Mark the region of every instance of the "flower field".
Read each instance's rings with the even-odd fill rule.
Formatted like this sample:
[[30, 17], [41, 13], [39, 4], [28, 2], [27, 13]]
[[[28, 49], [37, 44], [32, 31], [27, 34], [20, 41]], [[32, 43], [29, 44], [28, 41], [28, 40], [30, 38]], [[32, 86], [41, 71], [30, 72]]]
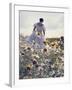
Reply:
[[59, 77], [63, 77], [64, 75], [64, 44], [63, 37], [59, 38], [46, 38], [46, 40], [42, 43], [44, 43], [44, 47], [42, 49], [38, 48], [40, 46], [38, 45], [33, 40], [33, 43], [31, 44], [26, 41], [26, 37], [24, 37], [21, 35], [20, 34], [19, 43], [19, 79], [25, 79], [40, 78], [52, 78], [50, 77], [54, 78]]

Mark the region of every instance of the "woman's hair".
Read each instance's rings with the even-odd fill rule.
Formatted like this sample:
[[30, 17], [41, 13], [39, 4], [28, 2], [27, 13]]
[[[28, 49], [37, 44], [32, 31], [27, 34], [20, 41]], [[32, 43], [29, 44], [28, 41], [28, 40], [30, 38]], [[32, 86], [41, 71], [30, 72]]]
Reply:
[[42, 22], [45, 20], [42, 18], [40, 18], [39, 21]]

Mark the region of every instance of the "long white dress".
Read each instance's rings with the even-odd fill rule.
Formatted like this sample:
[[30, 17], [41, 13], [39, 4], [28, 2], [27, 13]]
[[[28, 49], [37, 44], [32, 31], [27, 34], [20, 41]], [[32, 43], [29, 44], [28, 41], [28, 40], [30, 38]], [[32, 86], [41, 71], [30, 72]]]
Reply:
[[34, 42], [38, 44], [39, 46], [39, 48], [43, 48], [44, 44], [43, 45], [44, 37], [43, 29], [45, 33], [45, 29], [44, 24], [38, 23], [37, 23], [33, 25], [35, 26], [33, 27], [36, 27], [35, 31], [33, 31], [31, 35], [30, 35], [28, 40], [30, 44], [31, 43], [32, 44]]

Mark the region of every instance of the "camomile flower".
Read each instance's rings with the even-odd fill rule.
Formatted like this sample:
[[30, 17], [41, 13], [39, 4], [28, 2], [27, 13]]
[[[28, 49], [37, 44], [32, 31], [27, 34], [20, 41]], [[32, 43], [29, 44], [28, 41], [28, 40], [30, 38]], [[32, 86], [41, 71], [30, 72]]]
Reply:
[[39, 58], [39, 55], [35, 54], [32, 54], [32, 58], [33, 57]]
[[42, 42], [45, 44], [43, 45], [47, 45], [47, 42], [46, 41]]
[[39, 33], [38, 31], [37, 35], [41, 35], [40, 31]]
[[36, 65], [37, 63], [37, 61], [35, 60], [33, 60], [33, 65]]
[[39, 71], [43, 70], [43, 67], [39, 66], [38, 68], [38, 72]]
[[45, 48], [44, 47], [43, 52], [47, 52], [47, 49]]
[[41, 66], [45, 66], [45, 64], [43, 63], [41, 63]]
[[34, 50], [32, 47], [31, 49], [32, 53]]
[[21, 48], [25, 48], [25, 45], [20, 45]]
[[32, 64], [27, 64], [26, 67], [31, 69], [33, 66]]
[[29, 47], [27, 45], [25, 49], [28, 51], [32, 48]]

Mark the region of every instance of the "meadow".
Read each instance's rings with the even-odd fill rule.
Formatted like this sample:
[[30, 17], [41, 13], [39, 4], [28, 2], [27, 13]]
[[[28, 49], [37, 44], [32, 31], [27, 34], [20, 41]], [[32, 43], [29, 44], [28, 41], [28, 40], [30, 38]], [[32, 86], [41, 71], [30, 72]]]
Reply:
[[56, 38], [46, 38], [44, 42], [43, 41], [44, 45], [44, 48], [40, 49], [39, 49], [37, 44], [34, 42], [31, 44], [29, 44], [26, 40], [27, 37], [25, 37], [21, 35], [20, 34], [19, 41], [19, 79], [26, 79], [41, 78], [54, 78], [63, 77], [64, 75], [64, 37]]

